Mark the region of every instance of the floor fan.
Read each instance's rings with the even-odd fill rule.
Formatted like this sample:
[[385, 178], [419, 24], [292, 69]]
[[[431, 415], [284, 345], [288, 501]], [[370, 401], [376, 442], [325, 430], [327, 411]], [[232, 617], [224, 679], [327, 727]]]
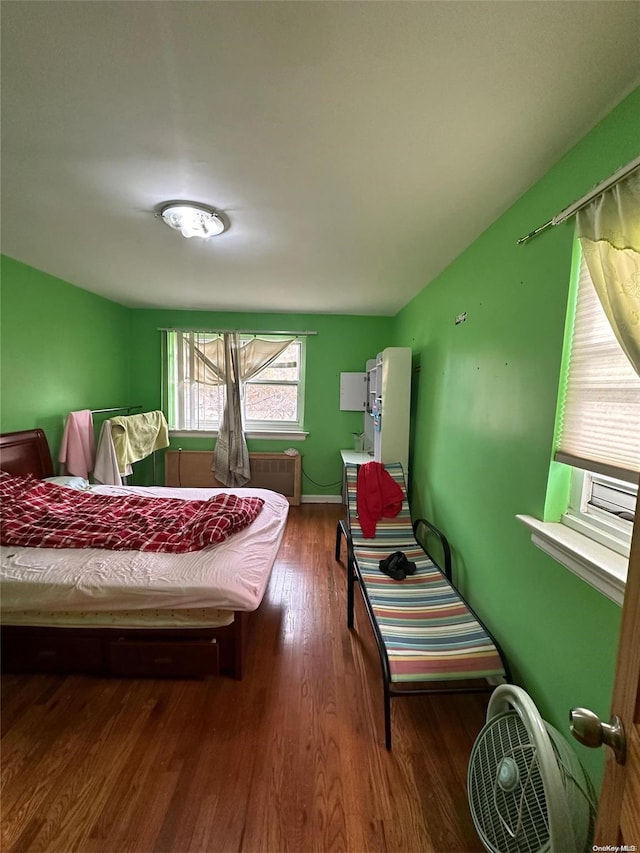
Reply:
[[590, 848], [596, 811], [595, 792], [575, 753], [560, 733], [541, 718], [534, 703], [525, 691], [515, 686], [506, 684], [498, 687], [491, 696], [487, 712], [487, 721], [477, 738], [472, 751], [468, 771], [468, 800], [474, 824], [485, 849], [491, 853], [523, 853], [527, 851], [548, 851], [552, 853], [581, 853]]

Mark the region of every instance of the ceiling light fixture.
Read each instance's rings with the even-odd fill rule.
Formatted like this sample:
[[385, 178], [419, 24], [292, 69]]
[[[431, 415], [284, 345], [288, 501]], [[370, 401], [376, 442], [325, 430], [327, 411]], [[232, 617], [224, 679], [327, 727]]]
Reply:
[[221, 234], [227, 229], [228, 225], [219, 213], [212, 207], [195, 202], [179, 201], [165, 202], [160, 208], [159, 213], [165, 223], [171, 228], [180, 232], [185, 238], [198, 237], [205, 239]]

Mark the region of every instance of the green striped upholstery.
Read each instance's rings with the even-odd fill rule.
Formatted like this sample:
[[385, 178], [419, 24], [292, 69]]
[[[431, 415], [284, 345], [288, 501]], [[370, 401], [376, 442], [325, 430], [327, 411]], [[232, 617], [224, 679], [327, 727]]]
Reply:
[[[384, 467], [402, 489], [405, 496], [401, 513], [395, 519], [383, 519], [377, 523], [374, 539], [364, 538], [358, 521], [356, 496], [358, 465], [346, 465], [347, 509], [357, 571], [367, 595], [387, 652], [391, 683], [473, 679], [505, 675], [505, 670], [495, 645], [453, 586], [420, 547], [414, 536], [402, 468], [400, 464], [389, 464]], [[409, 560], [416, 563], [416, 574], [407, 576], [404, 581], [396, 581], [380, 571], [379, 561], [396, 550], [403, 551]]]

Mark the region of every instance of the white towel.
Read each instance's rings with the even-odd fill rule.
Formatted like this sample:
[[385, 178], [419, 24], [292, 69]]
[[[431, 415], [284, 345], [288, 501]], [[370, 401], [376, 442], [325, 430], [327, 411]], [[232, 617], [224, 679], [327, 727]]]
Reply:
[[111, 432], [111, 420], [105, 420], [102, 425], [99, 437], [93, 474], [94, 479], [98, 482], [105, 485], [123, 485], [122, 476], [127, 476], [132, 473], [131, 466], [127, 466], [123, 472], [119, 472], [119, 467]]

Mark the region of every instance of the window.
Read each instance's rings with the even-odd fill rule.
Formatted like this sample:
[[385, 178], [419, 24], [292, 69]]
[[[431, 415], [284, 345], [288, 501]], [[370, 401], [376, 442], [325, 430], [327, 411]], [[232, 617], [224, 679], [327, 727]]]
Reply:
[[[222, 360], [222, 335], [217, 333], [169, 331], [167, 337], [168, 422], [172, 431], [217, 431], [223, 414], [225, 401]], [[241, 384], [241, 396], [245, 429], [249, 432], [295, 432], [303, 430], [304, 380], [304, 339], [273, 335], [240, 335], [241, 350], [259, 341], [267, 341], [284, 344], [290, 341], [284, 350], [268, 361], [265, 367], [248, 376]]]
[[638, 487], [624, 481], [575, 468], [572, 473], [570, 498], [567, 510], [562, 519], [564, 524], [624, 556], [629, 555], [637, 498]]
[[640, 380], [618, 342], [598, 298], [584, 258], [580, 256], [579, 274], [565, 386], [560, 405], [560, 424], [555, 459], [573, 467], [569, 507], [561, 520], [567, 525], [624, 555], [628, 555], [637, 497], [638, 470], [640, 466]]
[[555, 460], [637, 484], [640, 463], [640, 380], [616, 338], [598, 298], [585, 261], [581, 254], [574, 315], [572, 326], [565, 385], [560, 402], [560, 425]]
[[[565, 346], [555, 439], [555, 459], [550, 470], [544, 511], [553, 521], [543, 521], [524, 514], [517, 517], [532, 530], [532, 541], [558, 561], [618, 604], [623, 602], [629, 562], [628, 532], [633, 533], [640, 462], [640, 327], [637, 322], [640, 305], [640, 206], [640, 173], [636, 159], [547, 223], [556, 224], [575, 214], [577, 234], [569, 306], [565, 329]], [[571, 477], [571, 501], [567, 500]]]
[[570, 473], [569, 500], [565, 497], [560, 522], [544, 521], [525, 515], [517, 516], [531, 531], [532, 542], [559, 563], [619, 605], [623, 603], [633, 522], [636, 510], [640, 461], [640, 381], [619, 344], [605, 315], [578, 244], [576, 244], [576, 273], [566, 327], [564, 383], [560, 391], [555, 460], [565, 464], [554, 467], [549, 483], [554, 505], [560, 496], [553, 493], [557, 470], [562, 467]]

